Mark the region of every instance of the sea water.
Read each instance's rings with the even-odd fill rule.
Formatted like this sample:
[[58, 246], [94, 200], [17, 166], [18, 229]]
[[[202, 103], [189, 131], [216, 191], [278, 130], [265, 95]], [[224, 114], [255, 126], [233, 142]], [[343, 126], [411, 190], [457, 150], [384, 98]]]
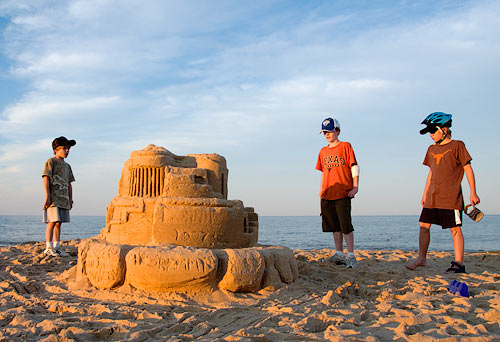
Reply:
[[[418, 216], [355, 216], [353, 219], [355, 243], [355, 249], [372, 250], [396, 249], [407, 250], [418, 250]], [[280, 245], [295, 249], [310, 249], [333, 248], [333, 242], [332, 233], [321, 233], [321, 218], [317, 216], [259, 216], [259, 243], [269, 245]], [[500, 250], [500, 215], [487, 215], [477, 224], [464, 215], [463, 231], [466, 251], [485, 251]], [[11, 245], [24, 242], [45, 240], [45, 225], [41, 221], [41, 216], [0, 216], [0, 245]], [[105, 216], [71, 216], [71, 223], [64, 223], [62, 227], [61, 240], [88, 238], [99, 234], [100, 230], [105, 226]], [[431, 237], [430, 250], [453, 250], [452, 238], [449, 229], [442, 229], [438, 226], [432, 226], [431, 231]]]

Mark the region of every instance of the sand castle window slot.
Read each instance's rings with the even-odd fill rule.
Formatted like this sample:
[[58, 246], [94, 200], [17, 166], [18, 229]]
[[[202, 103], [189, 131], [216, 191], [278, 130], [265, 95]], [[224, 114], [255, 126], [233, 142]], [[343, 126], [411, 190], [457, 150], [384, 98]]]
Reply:
[[130, 178], [129, 191], [128, 195], [131, 197], [159, 197], [163, 190], [165, 174], [165, 169], [161, 167], [139, 167], [130, 169]]

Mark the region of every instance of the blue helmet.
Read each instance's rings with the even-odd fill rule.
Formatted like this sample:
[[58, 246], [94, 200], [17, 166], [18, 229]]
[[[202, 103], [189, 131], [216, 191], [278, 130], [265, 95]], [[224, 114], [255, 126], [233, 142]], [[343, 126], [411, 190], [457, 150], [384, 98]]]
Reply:
[[426, 134], [426, 133], [431, 131], [435, 131], [435, 127], [451, 127], [452, 123], [452, 115], [450, 114], [445, 113], [441, 112], [436, 112], [429, 114], [421, 123], [426, 125], [425, 129], [420, 130], [420, 134]]

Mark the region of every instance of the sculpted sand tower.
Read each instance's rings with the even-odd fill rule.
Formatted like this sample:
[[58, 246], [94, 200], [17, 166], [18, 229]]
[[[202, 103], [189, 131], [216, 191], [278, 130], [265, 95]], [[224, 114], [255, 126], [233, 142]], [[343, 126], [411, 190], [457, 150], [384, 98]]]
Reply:
[[77, 277], [100, 289], [110, 289], [126, 285], [148, 292], [159, 292], [196, 289], [200, 287], [212, 289], [219, 288], [235, 292], [253, 292], [265, 287], [277, 288], [296, 279], [298, 275], [297, 264], [289, 248], [276, 246], [258, 246], [258, 216], [252, 208], [245, 208], [240, 200], [227, 200], [227, 187], [228, 171], [224, 157], [216, 154], [198, 154], [178, 156], [161, 147], [150, 145], [142, 150], [132, 152], [122, 171], [118, 194], [107, 207], [106, 224], [99, 237], [83, 240], [79, 248]]
[[150, 145], [143, 150], [132, 152], [129, 160], [125, 163], [119, 185], [119, 195], [112, 200], [107, 210], [106, 227], [100, 234], [105, 241], [120, 244], [136, 244], [151, 246], [167, 244], [211, 248], [237, 248], [255, 246], [258, 236], [258, 217], [251, 208], [244, 208], [242, 202], [237, 200], [227, 201], [227, 187], [228, 171], [224, 157], [216, 154], [203, 154], [183, 156], [176, 156], [163, 148]]

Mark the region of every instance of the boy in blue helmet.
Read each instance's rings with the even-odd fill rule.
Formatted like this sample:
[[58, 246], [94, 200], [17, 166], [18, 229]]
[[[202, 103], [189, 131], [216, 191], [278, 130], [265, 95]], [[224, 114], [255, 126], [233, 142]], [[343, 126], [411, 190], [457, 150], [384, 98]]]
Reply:
[[453, 239], [455, 259], [445, 273], [465, 273], [465, 268], [463, 260], [464, 254], [464, 238], [461, 230], [464, 205], [461, 187], [464, 172], [468, 181], [470, 189], [470, 202], [475, 205], [481, 202], [477, 194], [474, 174], [471, 164], [471, 158], [463, 142], [458, 140], [451, 140], [452, 115], [440, 112], [436, 112], [428, 115], [422, 123], [427, 126], [419, 131], [422, 135], [428, 133], [434, 142], [428, 149], [423, 164], [430, 168], [422, 199], [422, 210], [419, 221], [420, 225], [419, 242], [419, 254], [416, 260], [406, 265], [408, 269], [413, 270], [420, 266], [426, 266], [426, 259], [430, 238], [430, 228], [432, 224], [441, 225], [443, 229], [450, 229]]

